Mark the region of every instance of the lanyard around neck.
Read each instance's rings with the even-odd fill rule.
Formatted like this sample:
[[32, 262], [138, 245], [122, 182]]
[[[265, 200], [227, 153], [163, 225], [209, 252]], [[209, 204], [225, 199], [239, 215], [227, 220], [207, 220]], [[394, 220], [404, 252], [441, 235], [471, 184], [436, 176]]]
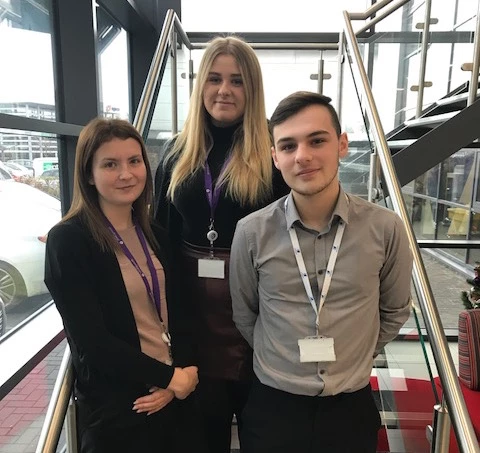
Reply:
[[[320, 312], [326, 300], [330, 288], [332, 277], [345, 228], [345, 222], [340, 219], [338, 223], [337, 229], [329, 259], [323, 285], [320, 295], [320, 299], [318, 305], [318, 309], [312, 290], [298, 238], [294, 225], [289, 228], [289, 233], [299, 272], [309, 301], [316, 315], [316, 324], [318, 328]], [[288, 198], [285, 201], [285, 216], [286, 214], [287, 204]]]
[[147, 265], [149, 269], [152, 281], [153, 291], [145, 274], [140, 267], [134, 256], [128, 248], [119, 234], [107, 218], [105, 217], [106, 222], [109, 229], [113, 234], [122, 250], [139, 274], [146, 288], [148, 294], [152, 302], [155, 306], [159, 315], [160, 321], [163, 323], [161, 312], [160, 290], [156, 270], [149, 252], [145, 236], [136, 219], [134, 219], [134, 223], [135, 229], [143, 250], [146, 257]]
[[[218, 233], [215, 229], [214, 225], [215, 215], [216, 208], [219, 200], [221, 189], [222, 184], [215, 184], [215, 188], [213, 188], [213, 181], [211, 172], [210, 167], [207, 160], [205, 161], [204, 182], [205, 190], [207, 198], [210, 208], [210, 221], [207, 234], [207, 239], [210, 243], [210, 253], [213, 258], [213, 245], [215, 241], [218, 237]], [[221, 177], [230, 160], [230, 157], [225, 160], [217, 180]]]
[[[210, 221], [213, 222], [216, 208], [218, 203], [222, 186], [221, 184], [215, 184], [215, 187], [213, 187], [213, 181], [211, 172], [210, 167], [208, 161], [205, 161], [204, 182], [205, 190], [207, 198], [210, 208]], [[224, 163], [219, 174], [218, 180], [221, 176], [225, 170], [231, 158], [227, 158]]]

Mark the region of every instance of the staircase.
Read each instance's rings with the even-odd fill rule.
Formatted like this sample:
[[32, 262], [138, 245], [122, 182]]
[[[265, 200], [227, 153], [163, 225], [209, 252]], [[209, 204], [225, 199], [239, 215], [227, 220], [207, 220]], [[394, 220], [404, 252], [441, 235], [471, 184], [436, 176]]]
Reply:
[[[405, 185], [461, 149], [468, 148], [479, 148], [480, 144], [475, 141], [480, 135], [480, 102], [476, 101], [472, 105], [467, 106], [469, 83], [466, 82], [424, 110], [419, 118], [411, 119], [406, 121], [387, 135], [387, 142], [389, 146], [401, 186]], [[477, 95], [480, 94], [480, 83], [477, 87]], [[434, 148], [436, 152], [427, 152]]]

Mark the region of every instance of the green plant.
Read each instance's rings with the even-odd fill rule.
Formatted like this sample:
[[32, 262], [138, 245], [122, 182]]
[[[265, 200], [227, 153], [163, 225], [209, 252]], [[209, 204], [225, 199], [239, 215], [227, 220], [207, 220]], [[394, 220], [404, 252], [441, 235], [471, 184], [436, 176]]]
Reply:
[[469, 291], [462, 291], [461, 296], [463, 304], [466, 309], [473, 309], [480, 308], [480, 262], [475, 262], [476, 266], [474, 269], [475, 278], [471, 279], [466, 279], [467, 282], [472, 285]]

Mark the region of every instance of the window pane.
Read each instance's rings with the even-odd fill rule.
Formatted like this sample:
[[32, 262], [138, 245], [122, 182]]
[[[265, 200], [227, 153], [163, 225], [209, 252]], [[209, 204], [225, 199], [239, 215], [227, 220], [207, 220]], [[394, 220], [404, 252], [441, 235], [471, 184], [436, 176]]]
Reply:
[[0, 43], [9, 43], [0, 47], [0, 56], [2, 63], [2, 70], [0, 70], [0, 113], [4, 113], [55, 121], [55, 103], [51, 35], [50, 22], [51, 6], [49, 0], [37, 0], [33, 2], [8, 0], [0, 2]]
[[5, 333], [16, 326], [51, 299], [43, 282], [44, 277], [45, 236], [51, 227], [61, 219], [59, 172], [57, 152], [58, 142], [56, 136], [20, 131], [0, 131], [0, 297], [6, 310], [2, 317], [3, 324], [0, 328]]
[[129, 95], [128, 56], [127, 33], [102, 7], [97, 6], [97, 45], [100, 97], [100, 111], [102, 116], [109, 118], [117, 118], [130, 119]]
[[457, 152], [443, 162], [442, 171], [440, 175], [440, 191], [439, 198], [461, 204], [470, 206], [474, 179], [474, 169], [473, 164], [475, 150], [464, 149]]

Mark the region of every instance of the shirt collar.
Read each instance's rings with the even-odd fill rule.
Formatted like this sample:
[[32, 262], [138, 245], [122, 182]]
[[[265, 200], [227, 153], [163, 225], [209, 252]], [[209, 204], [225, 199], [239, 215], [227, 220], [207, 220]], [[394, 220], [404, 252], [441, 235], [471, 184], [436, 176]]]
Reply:
[[[341, 186], [340, 187], [339, 195], [331, 217], [328, 223], [329, 230], [333, 221], [336, 217], [341, 218], [348, 225], [349, 209], [349, 204], [350, 202], [348, 197]], [[287, 231], [296, 221], [302, 223], [297, 210], [295, 204], [292, 194], [292, 192], [290, 192], [286, 199], [286, 208], [285, 215], [286, 215]]]

